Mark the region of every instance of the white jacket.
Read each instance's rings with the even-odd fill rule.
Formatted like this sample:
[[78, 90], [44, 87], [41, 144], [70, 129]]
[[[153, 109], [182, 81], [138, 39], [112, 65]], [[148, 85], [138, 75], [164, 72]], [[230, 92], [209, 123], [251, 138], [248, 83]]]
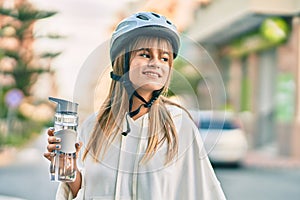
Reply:
[[[129, 117], [131, 132], [126, 136], [121, 135], [115, 139], [101, 163], [95, 163], [90, 155], [83, 163], [78, 163], [80, 167], [82, 175], [82, 185], [75, 199], [80, 200], [85, 199], [104, 200], [226, 200], [224, 194], [212, 168], [206, 153], [198, 130], [194, 123], [188, 116], [186, 112], [175, 106], [169, 106], [168, 108], [173, 118], [178, 134], [179, 150], [176, 159], [168, 165], [164, 165], [167, 144], [165, 142], [147, 164], [140, 164], [139, 162], [143, 156], [148, 143], [148, 113], [134, 121]], [[96, 119], [94, 115], [83, 124], [80, 139], [85, 144], [87, 144]], [[57, 194], [57, 200], [73, 199], [72, 195], [66, 183], [60, 183]], [[123, 129], [126, 130], [126, 120], [124, 120]]]

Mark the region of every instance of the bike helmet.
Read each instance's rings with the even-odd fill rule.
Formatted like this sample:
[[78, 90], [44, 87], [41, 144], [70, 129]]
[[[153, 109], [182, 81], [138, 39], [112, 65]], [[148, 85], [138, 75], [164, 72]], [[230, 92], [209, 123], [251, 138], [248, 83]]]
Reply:
[[141, 12], [134, 14], [127, 18], [121, 21], [118, 25], [115, 31], [113, 32], [110, 44], [110, 53], [111, 61], [113, 62], [120, 51], [122, 49], [134, 38], [141, 35], [147, 35], [151, 36], [152, 35], [161, 37], [166, 39], [170, 41], [173, 49], [174, 58], [177, 56], [180, 44], [180, 39], [179, 34], [174, 24], [167, 19], [163, 16], [159, 14], [151, 12]]
[[[174, 58], [177, 56], [180, 44], [180, 38], [176, 28], [172, 23], [163, 16], [152, 12], [141, 12], [133, 15], [121, 21], [112, 35], [110, 46], [110, 55], [112, 64], [116, 58], [121, 50], [125, 48], [126, 52], [125, 51], [124, 72], [125, 74], [121, 76], [115, 74], [111, 71], [111, 77], [113, 80], [121, 82], [125, 88], [129, 97], [129, 112], [126, 117], [127, 125], [127, 130], [121, 134], [125, 136], [131, 131], [130, 126], [128, 120], [128, 116], [132, 117], [138, 114], [142, 106], [149, 108], [151, 107], [161, 93], [163, 89], [153, 91], [151, 99], [147, 101], [140, 95], [137, 92], [132, 85], [127, 72], [129, 71], [129, 63], [130, 57], [127, 46], [131, 40], [139, 36], [157, 36], [169, 40], [172, 46]], [[143, 102], [137, 109], [132, 111], [133, 96], [135, 96]]]

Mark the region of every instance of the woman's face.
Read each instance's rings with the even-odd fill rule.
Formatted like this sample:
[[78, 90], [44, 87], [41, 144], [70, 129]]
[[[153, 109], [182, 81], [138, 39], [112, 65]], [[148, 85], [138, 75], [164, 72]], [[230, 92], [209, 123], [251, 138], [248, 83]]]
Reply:
[[173, 56], [172, 52], [167, 48], [171, 48], [170, 47], [165, 40], [152, 40], [151, 45], [137, 44], [134, 51], [131, 54], [129, 76], [131, 81], [134, 87], [139, 94], [142, 95], [146, 93], [151, 93], [155, 90], [159, 90], [165, 85], [169, 77], [173, 60]]

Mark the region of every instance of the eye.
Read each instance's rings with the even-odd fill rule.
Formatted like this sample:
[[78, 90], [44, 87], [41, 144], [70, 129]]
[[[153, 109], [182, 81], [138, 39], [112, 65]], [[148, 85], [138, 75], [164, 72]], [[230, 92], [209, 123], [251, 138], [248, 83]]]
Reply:
[[149, 53], [143, 53], [145, 52], [141, 53], [138, 55], [145, 58], [150, 58], [150, 57]]
[[169, 60], [169, 58], [168, 57], [164, 57], [160, 59], [163, 61], [166, 62], [170, 61]]
[[164, 62], [168, 62], [170, 58], [170, 57], [168, 53], [165, 53], [161, 54], [161, 60]]

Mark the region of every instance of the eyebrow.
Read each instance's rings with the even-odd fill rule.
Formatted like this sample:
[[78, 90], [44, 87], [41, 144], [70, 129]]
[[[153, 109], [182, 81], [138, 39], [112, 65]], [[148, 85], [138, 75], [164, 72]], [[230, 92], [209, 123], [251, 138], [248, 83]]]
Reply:
[[150, 51], [150, 48], [142, 48], [135, 50], [136, 52], [141, 51]]
[[[150, 48], [141, 48], [134, 51], [138, 52], [141, 51], [146, 51], [150, 52]], [[160, 51], [164, 54], [170, 55], [170, 52], [166, 51], [164, 51], [160, 49]]]

